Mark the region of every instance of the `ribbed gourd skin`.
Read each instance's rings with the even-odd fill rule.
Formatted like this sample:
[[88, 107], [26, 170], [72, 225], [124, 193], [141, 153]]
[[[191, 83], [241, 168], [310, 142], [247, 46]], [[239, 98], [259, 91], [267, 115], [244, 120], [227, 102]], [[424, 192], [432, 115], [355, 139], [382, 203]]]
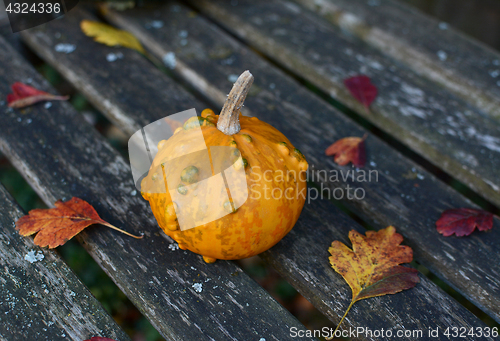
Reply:
[[[183, 128], [178, 128], [172, 137], [159, 143], [159, 150], [148, 174], [141, 183], [141, 192], [144, 198], [149, 201], [153, 213], [161, 229], [176, 241], [181, 249], [186, 249], [201, 255], [206, 262], [211, 263], [217, 259], [230, 260], [251, 257], [269, 249], [278, 242], [292, 229], [298, 218], [304, 205], [307, 192], [305, 174], [308, 164], [301, 152], [280, 132], [270, 125], [254, 117], [239, 116], [241, 130], [233, 135], [226, 135], [216, 128], [218, 117], [209, 108], [202, 112], [202, 118], [193, 124], [192, 120], [185, 123]], [[200, 201], [183, 207], [173, 202], [168, 191], [161, 193], [155, 189], [158, 182], [158, 177], [163, 176], [158, 170], [162, 161], [167, 157], [171, 159], [187, 154], [185, 150], [199, 150], [205, 147], [197, 145], [193, 142], [198, 126], [200, 127], [206, 147], [216, 146], [227, 146], [237, 148], [244, 162], [233, 164], [245, 168], [248, 192], [248, 198], [245, 203], [234, 211], [228, 201], [222, 204], [229, 214], [212, 222], [182, 231], [179, 227], [175, 211], [203, 207], [203, 201], [213, 199], [200, 195], [195, 198]], [[191, 167], [181, 173], [178, 189], [179, 193], [185, 193], [185, 185], [196, 181], [198, 170]]]

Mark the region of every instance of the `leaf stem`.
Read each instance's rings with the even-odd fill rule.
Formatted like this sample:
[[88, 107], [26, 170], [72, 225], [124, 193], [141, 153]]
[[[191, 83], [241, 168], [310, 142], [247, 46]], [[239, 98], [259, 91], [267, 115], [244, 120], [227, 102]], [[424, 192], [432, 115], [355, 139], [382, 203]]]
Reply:
[[325, 338], [325, 340], [333, 340], [334, 337], [336, 332], [339, 328], [345, 318], [353, 305], [356, 301], [353, 299], [347, 309], [345, 313], [341, 319], [332, 335], [329, 337]]
[[134, 235], [116, 227], [108, 223], [100, 223], [103, 225], [110, 227], [110, 228], [120, 232], [131, 237], [138, 239], [142, 239], [144, 236], [143, 234], [139, 236]]

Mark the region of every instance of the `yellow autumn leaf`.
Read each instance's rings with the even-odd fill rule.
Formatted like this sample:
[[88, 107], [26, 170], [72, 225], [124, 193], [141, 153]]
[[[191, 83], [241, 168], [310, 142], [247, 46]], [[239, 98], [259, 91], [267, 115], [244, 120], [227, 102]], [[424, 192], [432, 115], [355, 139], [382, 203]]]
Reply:
[[352, 243], [352, 249], [338, 241], [334, 241], [329, 249], [330, 255], [329, 259], [333, 269], [341, 275], [349, 285], [352, 291], [352, 300], [346, 312], [339, 323], [338, 328], [355, 302], [363, 299], [395, 293], [414, 287], [419, 281], [418, 273], [416, 269], [405, 267], [398, 264], [411, 262], [413, 257], [412, 249], [408, 246], [399, 245], [403, 240], [402, 236], [398, 234], [392, 225], [379, 231], [367, 231], [365, 236], [353, 230], [349, 232], [349, 238]]
[[121, 46], [133, 49], [143, 54], [146, 54], [145, 50], [137, 38], [129, 32], [117, 29], [109, 25], [103, 23], [87, 20], [82, 20], [80, 24], [81, 29], [86, 35], [90, 37], [94, 37], [94, 41], [110, 46]]

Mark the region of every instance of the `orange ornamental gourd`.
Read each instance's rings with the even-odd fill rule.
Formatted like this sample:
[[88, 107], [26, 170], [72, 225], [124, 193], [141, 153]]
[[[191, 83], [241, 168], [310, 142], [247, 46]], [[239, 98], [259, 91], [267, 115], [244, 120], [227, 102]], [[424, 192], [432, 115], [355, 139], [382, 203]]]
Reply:
[[[158, 142], [158, 150], [148, 174], [141, 182], [141, 193], [149, 203], [157, 221], [162, 230], [176, 241], [181, 249], [186, 249], [201, 255], [208, 264], [218, 259], [230, 260], [246, 258], [267, 250], [277, 243], [292, 229], [300, 214], [306, 199], [306, 172], [308, 165], [302, 153], [278, 130], [254, 117], [241, 116], [240, 109], [253, 81], [253, 76], [246, 70], [236, 81], [220, 114], [216, 116], [211, 109], [204, 109], [200, 117], [192, 117], [179, 127], [169, 139]], [[203, 168], [198, 165], [200, 157], [196, 151], [211, 150], [218, 146], [233, 147], [234, 153], [223, 153], [230, 167], [244, 171], [244, 189], [249, 195], [238, 208], [235, 204], [237, 193], [232, 191], [227, 201], [226, 194], [204, 187], [202, 192], [197, 184], [217, 173], [213, 152], [210, 157], [211, 166]], [[175, 177], [168, 177], [169, 188], [176, 187], [176, 200], [172, 200], [171, 192], [158, 190], [162, 179], [167, 182], [165, 159], [172, 160], [182, 159], [182, 167], [169, 166]], [[182, 213], [192, 218], [210, 222], [188, 229], [180, 228], [178, 216]], [[225, 210], [225, 215], [212, 221], [206, 218], [216, 210], [206, 208], [210, 206]], [[205, 146], [201, 145], [195, 134], [199, 134], [201, 128]], [[186, 202], [181, 199], [189, 194], [192, 201]]]

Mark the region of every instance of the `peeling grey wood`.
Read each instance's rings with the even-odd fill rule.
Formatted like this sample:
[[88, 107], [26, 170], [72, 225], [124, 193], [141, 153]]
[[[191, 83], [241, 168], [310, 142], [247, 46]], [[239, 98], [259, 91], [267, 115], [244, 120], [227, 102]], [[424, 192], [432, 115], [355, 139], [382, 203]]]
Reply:
[[[138, 226], [147, 233], [147, 238], [142, 241], [133, 240], [103, 228], [89, 228], [80, 239], [122, 289], [169, 339], [179, 340], [206, 339], [224, 340], [228, 339], [243, 340], [264, 338], [268, 340], [292, 340], [288, 329], [295, 325], [266, 293], [229, 261], [207, 265], [192, 253], [169, 249], [165, 238], [157, 235], [158, 229], [143, 201], [130, 194], [133, 189], [130, 177], [122, 159], [64, 103], [55, 103], [48, 111], [38, 106], [23, 115], [6, 109], [5, 122], [17, 122], [18, 117], [23, 117], [22, 121], [12, 125], [0, 143], [14, 162], [18, 156], [38, 148], [47, 149], [47, 154], [33, 155], [33, 160], [19, 158], [16, 165], [48, 202], [59, 196], [79, 195], [93, 204], [103, 218], [128, 230], [138, 232]], [[319, 306], [333, 320], [338, 321], [349, 301], [349, 289], [345, 282], [329, 268], [325, 245], [335, 239], [345, 240], [348, 230], [356, 224], [337, 210], [327, 213], [332, 208], [331, 204], [314, 203], [305, 207], [305, 214], [295, 229], [299, 233], [290, 235], [289, 241], [300, 248], [306, 247], [317, 252], [315, 257], [305, 256], [295, 248], [279, 252], [284, 260], [282, 267], [287, 269], [287, 276], [297, 282], [303, 277], [299, 287], [312, 301], [325, 298]], [[451, 323], [468, 328], [485, 325], [426, 279], [422, 277], [422, 283], [416, 288], [388, 298], [394, 306], [375, 300], [364, 301], [346, 321], [347, 325], [398, 330], [444, 327]], [[341, 220], [344, 225], [332, 224], [328, 225], [315, 217], [323, 211], [328, 221]], [[196, 293], [190, 286], [194, 283], [202, 283], [202, 293]], [[311, 234], [310, 226], [318, 226], [323, 235]], [[307, 235], [322, 242], [311, 246]], [[36, 85], [48, 90], [37, 77], [33, 77]], [[27, 73], [11, 70], [23, 80]], [[355, 340], [377, 340], [377, 338], [359, 336]], [[16, 142], [34, 134], [35, 138], [22, 143]], [[134, 80], [139, 89], [144, 80]], [[33, 119], [30, 125], [23, 125], [26, 119]], [[325, 274], [308, 276], [311, 271]], [[214, 331], [212, 323], [218, 325], [220, 329]], [[439, 318], [429, 320], [429, 313]], [[299, 268], [295, 264], [307, 262]], [[38, 146], [40, 137], [44, 145]], [[93, 53], [100, 54], [97, 47]], [[247, 328], [239, 333], [233, 331]], [[251, 328], [257, 323], [259, 328]]]
[[500, 54], [496, 51], [480, 42], [464, 35], [447, 24], [430, 17], [400, 2], [391, 0], [377, 1], [355, 0], [292, 0], [314, 11], [344, 30], [356, 36], [385, 54], [408, 66], [417, 73], [438, 83], [454, 94], [465, 99], [496, 119], [500, 120]]
[[[489, 201], [500, 206], [500, 174], [497, 170], [500, 166], [500, 129], [498, 122], [469, 104], [447, 92], [440, 86], [387, 57], [352, 36], [343, 34], [340, 30], [324, 20], [294, 4], [277, 0], [256, 1], [242, 0], [233, 6], [224, 1], [212, 1], [200, 0], [191, 3], [227, 29], [291, 71], [306, 79], [390, 134], [403, 142], [422, 156], [463, 182]], [[349, 93], [342, 80], [357, 74], [367, 74], [378, 88], [379, 94], [368, 113]]]
[[[69, 200], [73, 195], [89, 202], [103, 219], [132, 233], [145, 232], [145, 237], [139, 241], [101, 226], [89, 227], [77, 237], [94, 259], [167, 340], [245, 340], [249, 338], [273, 340], [295, 340], [289, 336], [289, 328], [306, 329], [262, 288], [233, 263], [220, 261], [214, 264], [207, 264], [196, 254], [174, 248], [170, 239], [161, 232], [147, 204], [135, 190], [129, 167], [123, 158], [66, 102], [54, 102], [50, 108], [40, 104], [21, 110], [8, 109], [5, 102], [0, 102], [0, 151], [7, 156], [45, 202], [50, 206], [58, 199]], [[9, 84], [19, 80], [51, 93], [55, 91], [22, 58], [0, 38], [0, 64], [4, 66], [0, 71], [0, 93], [5, 94], [10, 91]], [[202, 292], [196, 291], [192, 284], [201, 284]], [[176, 94], [172, 93], [170, 97], [174, 102]], [[196, 103], [195, 99], [190, 97], [189, 103]], [[145, 62], [144, 69], [152, 66]]]
[[[202, 84], [201, 92], [222, 104], [225, 98], [224, 91], [230, 90], [232, 75], [238, 75], [247, 65], [257, 76], [254, 88], [258, 90], [247, 99], [247, 106], [252, 113], [277, 127], [295, 142], [316, 169], [350, 169], [346, 167], [339, 167], [323, 157], [323, 151], [329, 141], [333, 141], [347, 133], [362, 135], [363, 131], [350, 121], [324, 103], [311, 96], [292, 81], [199, 17], [193, 18], [186, 9], [179, 6], [171, 6], [154, 12], [135, 10], [129, 13], [110, 14], [109, 18], [125, 27], [143, 40], [150, 49], [160, 56], [170, 53], [175, 53], [177, 63], [174, 70], [182, 64], [181, 74], [190, 75], [191, 86]], [[410, 222], [422, 218], [425, 213], [417, 211], [413, 212], [408, 208], [416, 199], [418, 208], [437, 201], [439, 205], [430, 212], [426, 208], [426, 213], [437, 216], [442, 208], [459, 203], [471, 205], [454, 192], [374, 138], [370, 137], [369, 151], [378, 156], [370, 159], [380, 163], [380, 169], [389, 168], [401, 173], [380, 175], [380, 184], [357, 184], [366, 188], [369, 197], [367, 201], [352, 203], [355, 210], [366, 209], [365, 215], [377, 218], [376, 225], [385, 227], [388, 219], [412, 238], [411, 242], [421, 259], [432, 266], [433, 270], [443, 271], [443, 276], [461, 288], [462, 277], [455, 270], [445, 271], [442, 260], [445, 266], [453, 263], [446, 255], [446, 251], [460, 259], [470, 254], [463, 245], [482, 243], [471, 239], [459, 245], [447, 244], [444, 239], [438, 237], [433, 225], [428, 221], [418, 223], [416, 232]], [[307, 257], [300, 258], [301, 252], [284, 248], [281, 256], [275, 256], [277, 269], [285, 269], [282, 274], [289, 279], [313, 302], [334, 321], [338, 322], [345, 306], [333, 300], [324, 305], [318, 297], [331, 294], [330, 282], [335, 275], [329, 274], [322, 285], [323, 292], [316, 294], [317, 285], [306, 276], [301, 282], [296, 278], [312, 267], [306, 263]], [[318, 227], [324, 222], [315, 220], [307, 223], [297, 225], [293, 231], [299, 231], [293, 241], [304, 248], [310, 248], [325, 256], [312, 258], [321, 261], [322, 267], [328, 267], [327, 248], [310, 245], [308, 235], [310, 226]], [[352, 325], [385, 326], [399, 311], [388, 308], [377, 317], [361, 314], [351, 321]], [[40, 55], [47, 55], [46, 49], [51, 49], [54, 43], [49, 40], [54, 31], [32, 33], [25, 37]], [[484, 296], [498, 300], [498, 288], [494, 279], [474, 291], [466, 290], [468, 295], [474, 295], [475, 302], [488, 303]], [[439, 310], [432, 314], [438, 316], [453, 311], [467, 315], [460, 306], [453, 305], [453, 310], [446, 302], [443, 307], [428, 305], [420, 306], [424, 312]], [[317, 208], [314, 202], [304, 208], [305, 215], [314, 217], [324, 211], [331, 223], [337, 219], [325, 212], [333, 207], [323, 205]], [[472, 286], [483, 280], [475, 272], [478, 265], [469, 263], [461, 271], [472, 278]], [[434, 286], [425, 282], [426, 296], [439, 295], [434, 301], [450, 302], [446, 295], [442, 295]], [[425, 186], [422, 192], [413, 187], [415, 180], [404, 179], [401, 174], [408, 173], [424, 175], [425, 180], [417, 180]], [[87, 68], [99, 68], [98, 64], [74, 64], [74, 73], [85, 74]], [[425, 317], [416, 312], [404, 324], [405, 328], [410, 328], [408, 322], [418, 326]], [[105, 91], [105, 84], [92, 81], [87, 86], [95, 88], [94, 92]], [[151, 29], [152, 20], [160, 20], [169, 24], [160, 29]], [[345, 284], [337, 278], [336, 283], [344, 298], [348, 298]], [[425, 233], [431, 235], [437, 242], [432, 246], [420, 236]], [[337, 125], [317, 123], [333, 115]], [[328, 243], [332, 241], [331, 231], [317, 238]], [[405, 214], [400, 218], [401, 208], [395, 209], [393, 202], [395, 197]], [[93, 53], [97, 56], [107, 47], [94, 48]], [[287, 265], [292, 261], [304, 264], [298, 268]], [[136, 113], [128, 109], [127, 113], [133, 121]], [[398, 197], [404, 192], [411, 193], [408, 199]], [[347, 236], [347, 231], [343, 230], [335, 239]], [[464, 317], [447, 317], [451, 320], [464, 321]], [[329, 184], [332, 188], [345, 186], [343, 183]], [[306, 111], [319, 112], [316, 119]], [[483, 271], [490, 271], [490, 266], [479, 267]], [[65, 31], [70, 31], [74, 24], [69, 23]], [[473, 318], [468, 323], [473, 325], [479, 322]], [[64, 63], [66, 59], [62, 58], [54, 66]], [[336, 224], [324, 228], [336, 230]], [[126, 72], [128, 65], [124, 64], [122, 72]], [[379, 312], [378, 306], [369, 306]], [[398, 167], [391, 168], [394, 161]], [[113, 104], [117, 99], [109, 98]], [[397, 317], [398, 322], [405, 317]], [[183, 39], [187, 39], [188, 43], [184, 44]], [[368, 169], [379, 169], [374, 166]], [[488, 251], [496, 252], [489, 247]]]
[[[117, 13], [109, 12], [108, 19], [120, 26], [125, 27], [141, 39], [149, 49], [158, 55], [174, 52], [179, 63], [178, 76], [190, 75], [184, 79], [206, 96], [222, 105], [232, 80], [243, 70], [250, 69], [255, 76], [254, 91], [246, 101], [246, 107], [251, 115], [256, 116], [278, 128], [304, 153], [311, 167], [310, 179], [329, 190], [353, 188], [362, 188], [366, 194], [364, 200], [348, 200], [344, 195], [342, 203], [379, 229], [394, 224], [414, 249], [416, 258], [440, 277], [500, 322], [500, 247], [494, 241], [500, 239], [500, 230], [496, 229], [485, 234], [476, 233], [468, 238], [444, 238], [436, 232], [435, 223], [442, 211], [455, 207], [474, 207], [470, 202], [428, 173], [374, 137], [369, 136], [367, 141], [368, 161], [364, 169], [367, 173], [378, 172], [378, 178], [373, 177], [371, 182], [358, 180], [363, 173], [348, 166], [340, 167], [324, 155], [324, 151], [333, 141], [348, 136], [363, 136], [366, 132], [325, 103], [310, 94], [297, 84], [201, 17], [192, 17], [189, 11], [177, 4], [154, 12], [137, 10]], [[351, 174], [356, 179], [338, 180], [325, 179], [321, 170], [329, 171], [327, 176]], [[157, 29], [150, 28], [152, 20], [160, 20], [167, 24]], [[497, 220], [494, 226], [500, 226]]]
[[43, 249], [34, 245], [32, 238], [21, 237], [15, 229], [15, 222], [24, 214], [4, 187], [0, 184], [0, 225], [1, 229], [0, 238], [0, 300], [0, 339], [12, 341], [17, 340], [45, 340], [49, 341], [64, 340], [82, 341], [95, 336], [107, 337], [119, 341], [130, 339], [72, 271], [54, 251]]

